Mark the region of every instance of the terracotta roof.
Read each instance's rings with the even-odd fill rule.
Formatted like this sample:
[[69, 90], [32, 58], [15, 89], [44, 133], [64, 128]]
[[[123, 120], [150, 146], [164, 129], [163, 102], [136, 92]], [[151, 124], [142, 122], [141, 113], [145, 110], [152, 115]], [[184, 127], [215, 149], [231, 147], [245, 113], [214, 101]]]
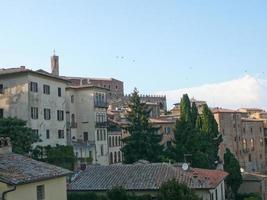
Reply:
[[239, 111], [229, 109], [221, 108], [212, 108], [212, 112], [215, 113], [242, 113]]
[[152, 164], [143, 164], [121, 165], [99, 166], [88, 166], [86, 170], [79, 172], [68, 186], [68, 191], [104, 191], [112, 188], [117, 186], [121, 186], [128, 190], [158, 190], [162, 184], [172, 179], [176, 179], [178, 182], [183, 183], [190, 187], [194, 189], [205, 189], [214, 188], [222, 181], [226, 178], [227, 174], [226, 172], [214, 170], [209, 170], [192, 168], [187, 171], [183, 171], [180, 167], [176, 167], [172, 165], [165, 163], [154, 163]]
[[40, 162], [24, 156], [12, 153], [7, 153], [9, 154], [0, 154], [0, 182], [2, 182], [13, 185], [26, 184], [26, 183], [35, 182], [42, 180], [49, 179], [62, 176], [65, 176], [71, 173], [71, 171], [55, 166], [46, 163]]

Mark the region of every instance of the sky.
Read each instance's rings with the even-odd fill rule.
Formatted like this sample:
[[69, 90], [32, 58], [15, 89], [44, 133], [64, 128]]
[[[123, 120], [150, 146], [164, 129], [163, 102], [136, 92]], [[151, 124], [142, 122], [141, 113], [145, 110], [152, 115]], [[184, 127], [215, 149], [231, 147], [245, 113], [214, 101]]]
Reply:
[[[181, 93], [186, 92], [198, 99], [205, 100], [215, 106], [223, 106], [234, 108], [240, 106], [251, 106], [267, 108], [266, 88], [267, 44], [267, 0], [225, 0], [221, 1], [207, 0], [86, 0], [48, 0], [44, 1], [26, 0], [0, 0], [0, 68], [16, 67], [24, 65], [28, 68], [36, 70], [41, 68], [50, 71], [50, 57], [55, 50], [60, 59], [60, 74], [68, 76], [111, 77], [124, 81], [126, 93], [130, 93], [136, 86], [142, 94], [166, 94], [169, 106], [180, 99]], [[245, 91], [243, 95], [232, 94], [233, 91]], [[234, 90], [228, 89], [233, 87], [232, 82], [235, 86]], [[256, 96], [253, 101], [249, 96]], [[250, 87], [247, 91], [243, 86]]]

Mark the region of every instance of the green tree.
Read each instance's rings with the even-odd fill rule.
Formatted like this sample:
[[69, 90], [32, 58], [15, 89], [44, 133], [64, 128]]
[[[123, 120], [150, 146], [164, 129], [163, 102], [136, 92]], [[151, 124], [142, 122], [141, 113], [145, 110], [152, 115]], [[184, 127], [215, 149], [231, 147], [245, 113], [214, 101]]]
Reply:
[[54, 146], [56, 147], [52, 147], [49, 145], [44, 147], [38, 146], [33, 150], [32, 157], [37, 160], [38, 160], [61, 167], [71, 170], [73, 170], [76, 161], [76, 157], [75, 157], [73, 148], [72, 146], [58, 145]]
[[224, 156], [224, 170], [229, 173], [228, 177], [226, 179], [226, 183], [228, 187], [228, 191], [227, 193], [231, 195], [229, 196], [235, 197], [239, 188], [242, 183], [242, 177], [240, 169], [240, 166], [238, 161], [228, 148], [227, 148], [225, 153]]
[[180, 117], [177, 121], [175, 127], [175, 142], [174, 159], [179, 162], [184, 162], [185, 153], [191, 155], [190, 161], [192, 166], [196, 167], [207, 168], [215, 168], [218, 161], [218, 153], [219, 145], [221, 141], [221, 137], [218, 131], [218, 126], [214, 118], [212, 113], [207, 105], [203, 105], [201, 114], [199, 114], [195, 103], [192, 103], [192, 107], [188, 95], [184, 94], [181, 100], [180, 105]]
[[14, 153], [23, 154], [28, 154], [32, 149], [32, 144], [36, 142], [40, 141], [38, 134], [34, 133], [31, 129], [26, 126], [26, 122], [22, 120], [21, 119], [8, 117], [9, 118], [4, 118], [0, 119], [0, 137], [8, 137], [11, 139], [12, 147]]
[[159, 200], [196, 200], [200, 200], [200, 198], [194, 194], [194, 192], [189, 188], [185, 185], [179, 183], [174, 179], [167, 182], [160, 187], [159, 194]]
[[161, 157], [163, 147], [159, 144], [163, 136], [158, 133], [158, 128], [153, 127], [149, 121], [149, 115], [150, 111], [146, 105], [146, 104], [141, 102], [137, 89], [135, 89], [130, 99], [129, 108], [127, 114], [127, 119], [129, 123], [125, 129], [129, 134], [130, 136], [122, 140], [125, 144], [122, 150], [124, 157], [124, 163], [132, 163], [141, 159], [147, 160], [151, 162], [156, 162], [160, 161], [160, 155]]
[[109, 200], [127, 200], [128, 198], [128, 197], [127, 193], [125, 189], [121, 187], [114, 187], [116, 188], [112, 188], [112, 189], [107, 191], [107, 196]]

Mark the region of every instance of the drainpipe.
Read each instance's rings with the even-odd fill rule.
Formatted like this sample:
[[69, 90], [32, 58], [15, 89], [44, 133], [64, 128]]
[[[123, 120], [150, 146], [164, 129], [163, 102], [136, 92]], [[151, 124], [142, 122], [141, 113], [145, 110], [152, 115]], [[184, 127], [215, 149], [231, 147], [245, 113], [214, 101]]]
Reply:
[[2, 200], [7, 200], [5, 197], [7, 194], [8, 193], [12, 192], [16, 190], [16, 186], [13, 186], [15, 187], [9, 190], [4, 191], [2, 194]]

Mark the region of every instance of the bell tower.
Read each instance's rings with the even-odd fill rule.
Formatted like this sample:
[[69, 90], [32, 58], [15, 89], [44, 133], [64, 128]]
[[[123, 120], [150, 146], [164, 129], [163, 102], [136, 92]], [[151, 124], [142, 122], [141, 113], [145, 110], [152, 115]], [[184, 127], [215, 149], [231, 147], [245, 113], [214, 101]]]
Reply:
[[55, 49], [53, 52], [53, 55], [51, 57], [51, 73], [54, 75], [59, 76], [59, 55], [58, 57], [55, 53]]

